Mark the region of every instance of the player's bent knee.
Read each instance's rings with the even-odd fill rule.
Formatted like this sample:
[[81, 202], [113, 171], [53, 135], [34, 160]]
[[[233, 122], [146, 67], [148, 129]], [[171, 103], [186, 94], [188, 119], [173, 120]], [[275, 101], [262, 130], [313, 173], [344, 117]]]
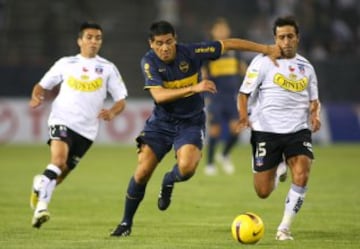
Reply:
[[256, 193], [259, 198], [264, 199], [269, 197], [272, 191], [272, 189], [261, 187], [257, 187], [259, 188], [255, 188]]

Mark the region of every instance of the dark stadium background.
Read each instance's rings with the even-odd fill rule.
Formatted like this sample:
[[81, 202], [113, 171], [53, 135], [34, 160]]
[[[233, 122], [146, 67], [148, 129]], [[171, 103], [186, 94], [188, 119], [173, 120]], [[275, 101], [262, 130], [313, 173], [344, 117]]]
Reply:
[[[296, 0], [129, 0], [31, 0], [0, 0], [0, 73], [1, 77], [0, 98], [29, 98], [33, 86], [53, 63], [61, 56], [77, 54], [76, 37], [79, 25], [85, 20], [94, 20], [103, 26], [105, 35], [103, 47], [100, 54], [115, 63], [118, 67], [127, 85], [129, 92], [129, 99], [149, 98], [147, 92], [143, 91], [143, 80], [140, 70], [140, 58], [148, 50], [147, 35], [148, 26], [155, 20], [166, 19], [173, 23], [177, 29], [180, 42], [192, 42], [209, 38], [207, 31], [212, 21], [219, 16], [226, 17], [232, 26], [234, 37], [240, 37], [264, 43], [272, 43], [271, 23], [277, 15], [295, 14], [300, 24], [301, 34], [301, 46], [299, 52], [312, 62], [317, 71], [321, 100], [334, 116], [329, 118], [338, 121], [349, 111], [351, 125], [344, 128], [341, 122], [335, 122], [339, 129], [346, 130], [355, 129], [355, 136], [360, 138], [360, 129], [355, 117], [360, 117], [360, 69], [360, 0], [312, 0], [308, 1]], [[252, 58], [253, 54], [245, 54], [248, 61]], [[351, 132], [346, 137], [354, 136]]]

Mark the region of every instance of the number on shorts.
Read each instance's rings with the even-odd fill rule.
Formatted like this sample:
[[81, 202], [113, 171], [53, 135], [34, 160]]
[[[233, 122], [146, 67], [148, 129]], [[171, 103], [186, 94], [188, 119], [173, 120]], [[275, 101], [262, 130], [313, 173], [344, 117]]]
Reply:
[[266, 142], [261, 142], [257, 144], [256, 153], [255, 152], [255, 157], [264, 157], [266, 154], [266, 147], [265, 149]]

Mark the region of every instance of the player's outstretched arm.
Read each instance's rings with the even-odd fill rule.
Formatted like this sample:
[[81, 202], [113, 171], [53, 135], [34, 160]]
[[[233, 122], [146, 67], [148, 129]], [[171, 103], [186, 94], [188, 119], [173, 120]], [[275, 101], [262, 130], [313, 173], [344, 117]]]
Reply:
[[45, 97], [45, 90], [40, 84], [36, 84], [33, 89], [32, 92], [31, 98], [29, 102], [29, 106], [33, 108], [35, 108], [41, 105]]
[[273, 62], [277, 65], [276, 60], [276, 59], [281, 57], [281, 50], [279, 46], [275, 45], [267, 45], [254, 42], [248, 40], [232, 38], [230, 39], [221, 40], [222, 44], [223, 42], [223, 47], [224, 51], [231, 50], [235, 50], [246, 51], [262, 53], [268, 55]]

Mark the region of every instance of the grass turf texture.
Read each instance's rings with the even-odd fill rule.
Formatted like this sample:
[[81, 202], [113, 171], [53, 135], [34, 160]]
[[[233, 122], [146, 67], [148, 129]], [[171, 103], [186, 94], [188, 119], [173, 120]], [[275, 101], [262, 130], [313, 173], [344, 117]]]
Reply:
[[255, 247], [266, 249], [283, 248], [315, 248], [319, 249], [360, 248], [360, 213], [359, 174], [360, 145], [334, 145], [323, 147], [315, 146], [316, 157], [309, 184], [309, 191], [305, 202], [293, 225], [292, 230], [295, 240], [280, 242], [274, 239], [276, 228], [282, 216], [284, 199], [289, 187], [289, 181], [280, 184], [277, 190], [266, 201], [257, 198], [253, 189], [250, 162], [250, 146], [239, 146], [235, 149], [232, 157], [236, 165], [236, 173], [230, 177], [222, 173], [213, 177], [208, 177], [203, 174], [204, 160], [200, 164], [197, 174], [189, 182], [176, 184], [171, 206], [164, 212], [157, 210], [157, 197], [163, 174], [172, 167], [174, 160], [173, 152], [169, 154], [158, 167], [148, 185], [147, 192], [135, 218], [132, 235], [125, 238], [114, 238], [109, 236], [110, 231], [118, 224], [123, 212], [123, 203], [128, 181], [134, 170], [136, 163], [136, 147], [116, 146], [103, 146], [95, 144], [66, 181], [55, 190], [50, 206], [51, 220], [38, 230], [31, 227], [32, 212], [29, 206], [29, 196], [33, 175], [42, 172], [48, 161], [49, 153], [47, 146], [30, 146], [0, 145], [0, 248], [13, 249], [66, 249], [70, 248], [83, 249], [111, 249], [115, 248], [138, 249], [174, 249], [253, 248], [253, 245], [241, 245], [232, 239], [230, 226], [236, 215], [245, 211], [251, 211], [260, 215], [265, 223], [265, 236]]

